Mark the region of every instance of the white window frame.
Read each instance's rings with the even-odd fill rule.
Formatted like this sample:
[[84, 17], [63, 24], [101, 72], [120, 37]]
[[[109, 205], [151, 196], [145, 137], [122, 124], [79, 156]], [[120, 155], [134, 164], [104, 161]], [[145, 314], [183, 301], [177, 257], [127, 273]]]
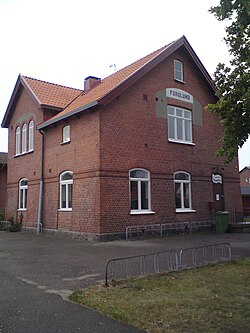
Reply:
[[[60, 210], [65, 211], [72, 211], [72, 207], [69, 207], [69, 186], [72, 185], [72, 195], [73, 197], [73, 172], [71, 171], [64, 171], [60, 176]], [[65, 185], [66, 191], [66, 207], [62, 207], [62, 195], [63, 191], [62, 189]], [[72, 176], [72, 178], [67, 180], [62, 180], [62, 177], [68, 173]], [[71, 205], [73, 201], [71, 197]]]
[[[151, 192], [150, 177], [150, 173], [148, 170], [141, 168], [134, 168], [129, 171], [129, 179], [130, 199], [130, 214], [140, 214], [155, 213], [151, 211]], [[137, 187], [138, 205], [138, 209], [132, 209], [131, 206], [131, 201], [132, 197], [131, 190], [131, 182], [137, 182]], [[148, 204], [148, 208], [143, 210], [142, 205], [142, 188], [141, 186], [142, 182], [147, 182], [148, 186], [147, 188]], [[132, 177], [131, 174], [134, 171], [138, 171], [136, 170], [146, 172], [147, 176], [146, 178], [144, 177]]]
[[[193, 144], [192, 135], [192, 113], [190, 110], [170, 105], [169, 104], [167, 108], [168, 118], [168, 140], [173, 142], [189, 144]], [[182, 131], [182, 139], [177, 138], [178, 132], [177, 127], [178, 121], [181, 121]], [[170, 131], [171, 133], [170, 126], [170, 118], [173, 120], [174, 124], [174, 137], [170, 137]], [[190, 136], [190, 140], [189, 140], [185, 138], [187, 134], [186, 131], [186, 125], [188, 125]], [[177, 116], [177, 111], [181, 111], [182, 112], [182, 116]], [[189, 118], [185, 118], [185, 112], [187, 112], [190, 116]], [[174, 115], [170, 114], [170, 108], [174, 110]]]
[[27, 125], [24, 123], [22, 126], [22, 137], [21, 152], [22, 154], [26, 153], [27, 149]]
[[[184, 82], [183, 66], [183, 62], [179, 60], [174, 60], [174, 79], [180, 82]], [[178, 65], [180, 65], [180, 69], [179, 70]]]
[[[27, 210], [27, 202], [28, 188], [28, 180], [26, 178], [22, 178], [19, 182], [19, 210]], [[27, 184], [24, 185], [20, 184], [24, 181], [27, 182]]]
[[[180, 194], [181, 204], [181, 208], [177, 208], [176, 206], [176, 212], [194, 212], [193, 208], [192, 210], [191, 190], [191, 175], [188, 173], [184, 171], [178, 171], [174, 173], [174, 184], [180, 184], [181, 193]], [[184, 192], [184, 184], [188, 184], [188, 195], [189, 207], [185, 207]], [[188, 176], [188, 180], [176, 179], [175, 178], [177, 174], [184, 174]], [[175, 196], [175, 203], [176, 201], [176, 185], [175, 188], [175, 192], [174, 190]]]
[[67, 125], [63, 127], [62, 132], [62, 143], [69, 143], [70, 141], [70, 125]]
[[29, 132], [28, 141], [28, 152], [29, 152], [33, 151], [34, 147], [34, 122], [32, 119], [29, 123], [28, 128], [28, 134]]
[[20, 154], [20, 150], [21, 140], [21, 136], [20, 127], [19, 125], [16, 129], [15, 134], [15, 156], [21, 155]]

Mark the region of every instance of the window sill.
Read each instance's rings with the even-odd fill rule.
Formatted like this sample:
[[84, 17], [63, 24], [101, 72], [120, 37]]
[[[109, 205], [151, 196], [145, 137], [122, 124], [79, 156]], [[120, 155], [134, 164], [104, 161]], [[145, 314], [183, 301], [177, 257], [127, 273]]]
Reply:
[[197, 210], [189, 209], [176, 209], [176, 213], [195, 213], [196, 211]]
[[180, 141], [172, 139], [168, 139], [168, 142], [182, 144], [186, 145], [195, 146], [195, 143], [184, 141]]
[[33, 153], [34, 150], [33, 149], [28, 151], [25, 153], [27, 154]]
[[185, 84], [185, 81], [177, 79], [178, 78], [174, 78], [175, 81], [180, 83]]
[[14, 159], [15, 158], [26, 155], [32, 153], [33, 153], [34, 150], [28, 150], [30, 151], [23, 152], [19, 154], [14, 155]]
[[67, 210], [66, 208], [64, 209], [62, 208], [57, 210], [60, 212], [72, 212], [72, 208], [68, 208]]
[[59, 143], [62, 145], [65, 145], [70, 143], [70, 140], [67, 141]]
[[26, 211], [28, 209], [26, 208], [18, 208], [17, 211]]
[[134, 210], [130, 211], [130, 215], [138, 215], [151, 214], [155, 214], [155, 212], [150, 210], [148, 210], [134, 211], [136, 210], [132, 211]]

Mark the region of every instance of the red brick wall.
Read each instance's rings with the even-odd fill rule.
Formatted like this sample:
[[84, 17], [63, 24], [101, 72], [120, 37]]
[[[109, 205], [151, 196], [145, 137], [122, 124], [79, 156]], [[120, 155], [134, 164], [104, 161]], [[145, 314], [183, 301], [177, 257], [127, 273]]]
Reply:
[[[228, 166], [224, 166], [223, 161], [215, 158], [215, 152], [219, 147], [218, 143], [221, 135], [220, 125], [216, 116], [205, 110], [206, 105], [215, 101], [213, 94], [205, 81], [196, 70], [191, 60], [187, 60], [182, 52], [178, 52], [167, 59], [130, 88], [101, 113], [101, 167], [103, 171], [103, 176], [101, 182], [101, 192], [102, 232], [124, 232], [126, 226], [131, 225], [180, 221], [202, 220], [211, 218], [211, 213], [208, 202], [213, 200], [211, 174], [214, 166], [224, 167], [224, 184], [226, 209], [230, 210], [239, 209], [243, 210], [239, 190], [239, 180], [236, 160]], [[167, 123], [166, 118], [157, 118], [155, 96], [156, 92], [166, 88], [174, 87], [184, 90], [193, 95], [203, 107], [203, 125], [193, 125], [193, 141], [196, 146], [168, 142]], [[134, 168], [144, 168], [150, 171], [151, 177], [151, 207], [155, 214], [149, 215], [130, 215], [129, 188], [129, 170]], [[193, 213], [175, 213], [175, 204], [173, 174], [177, 171], [185, 171], [191, 174], [192, 182], [192, 208], [197, 211]], [[173, 61], [176, 58], [184, 62], [185, 84], [173, 81]], [[182, 104], [176, 100], [172, 100], [177, 106]], [[143, 100], [143, 94], [147, 95], [148, 101]]]
[[[244, 168], [240, 173], [240, 183], [241, 187], [250, 187], [250, 169], [246, 168]], [[248, 179], [248, 181], [245, 180]]]
[[[99, 233], [100, 211], [100, 188], [99, 171], [100, 167], [99, 162], [100, 151], [99, 136], [100, 131], [99, 120], [99, 112], [97, 111], [85, 112], [82, 116], [71, 119], [70, 124], [70, 143], [62, 144], [62, 128], [68, 123], [62, 122], [57, 125], [47, 129], [45, 135], [45, 160], [44, 175], [45, 179], [44, 206], [44, 227], [47, 228], [68, 230], [82, 232]], [[65, 171], [73, 171], [73, 198], [72, 211], [60, 211], [59, 194], [59, 190], [60, 174]]]
[[[43, 220], [45, 228], [92, 233], [106, 233], [125, 232], [125, 228], [130, 225], [211, 219], [209, 201], [213, 200], [211, 177], [214, 167], [223, 167], [225, 202], [227, 210], [243, 209], [239, 190], [240, 185], [236, 160], [228, 166], [214, 156], [221, 134], [221, 130], [217, 117], [204, 109], [206, 105], [215, 101], [211, 89], [196, 69], [193, 62], [181, 50], [163, 62], [128, 89], [109, 105], [85, 112], [67, 121], [61, 121], [45, 130], [44, 183], [44, 195]], [[41, 152], [41, 134], [36, 132], [35, 137], [34, 152], [23, 156], [15, 157], [15, 128], [33, 117], [36, 125], [43, 121], [43, 115], [29, 95], [23, 90], [11, 120], [9, 135], [9, 158], [7, 211], [9, 216], [15, 216], [17, 211], [18, 197], [18, 183], [21, 178], [28, 178], [28, 200], [27, 211], [23, 212], [25, 226], [36, 226], [38, 207]], [[196, 145], [188, 145], [168, 142], [167, 119], [157, 117], [155, 95], [160, 90], [174, 87], [184, 90], [191, 94], [203, 106], [203, 125], [193, 125], [193, 141]], [[129, 182], [129, 170], [135, 168], [144, 168], [151, 172], [151, 207], [155, 214], [130, 215]], [[191, 213], [176, 213], [173, 176], [175, 171], [184, 171], [191, 174], [192, 184], [192, 208], [196, 211]], [[60, 211], [59, 206], [59, 184], [60, 174], [67, 170], [73, 172], [73, 200], [72, 211]], [[173, 81], [173, 61], [176, 58], [184, 62], [185, 84]], [[62, 144], [62, 128], [69, 123], [71, 127], [70, 143]], [[173, 103], [178, 106], [181, 102], [168, 99], [168, 103]], [[147, 95], [147, 100], [143, 99], [143, 95]]]
[[1, 169], [0, 170], [0, 209], [4, 214], [5, 212], [6, 194], [7, 188], [7, 167], [6, 165]]
[[[12, 116], [9, 127], [8, 165], [7, 190], [6, 217], [11, 218], [18, 219], [18, 217], [22, 212], [23, 218], [23, 224], [29, 226], [36, 226], [38, 211], [39, 187], [40, 172], [41, 150], [41, 135], [36, 129], [34, 132], [34, 152], [15, 157], [15, 132], [18, 125], [21, 128], [24, 123], [28, 124], [31, 119], [33, 119], [35, 128], [43, 119], [43, 114], [31, 97], [23, 88], [17, 101], [14, 112], [12, 112]], [[28, 188], [27, 211], [18, 211], [19, 181], [23, 178], [28, 178]]]

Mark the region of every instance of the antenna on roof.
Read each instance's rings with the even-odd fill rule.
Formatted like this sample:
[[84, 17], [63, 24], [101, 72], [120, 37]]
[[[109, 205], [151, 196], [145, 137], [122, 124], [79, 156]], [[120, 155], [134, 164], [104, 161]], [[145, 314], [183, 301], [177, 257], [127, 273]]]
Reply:
[[114, 70], [114, 74], [116, 71], [116, 64], [113, 64], [108, 67], [115, 69]]

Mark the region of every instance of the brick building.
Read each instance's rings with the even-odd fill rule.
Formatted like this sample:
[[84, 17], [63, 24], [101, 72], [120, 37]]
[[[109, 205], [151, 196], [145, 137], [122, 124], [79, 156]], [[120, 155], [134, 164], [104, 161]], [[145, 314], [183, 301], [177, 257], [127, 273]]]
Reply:
[[249, 217], [250, 217], [250, 166], [247, 166], [240, 171], [240, 175], [241, 193], [242, 197], [243, 205], [244, 216]]
[[156, 51], [104, 79], [91, 76], [85, 79], [84, 90], [73, 89], [26, 77], [19, 76], [1, 126], [9, 128], [8, 191], [6, 214], [18, 218], [19, 213], [23, 215], [23, 222], [26, 227], [35, 228], [42, 225], [43, 229], [77, 232], [90, 237], [101, 238], [116, 235], [124, 235], [127, 226], [174, 222], [205, 220], [211, 219], [212, 213], [218, 210], [242, 210], [242, 206], [237, 158], [229, 166], [224, 166], [223, 161], [214, 157], [221, 135], [221, 128], [217, 117], [206, 110], [207, 104], [216, 102], [214, 85], [209, 75], [185, 37], [179, 39]]
[[7, 157], [8, 157], [7, 153], [0, 152], [0, 211], [4, 213], [5, 211], [6, 196], [7, 186]]

